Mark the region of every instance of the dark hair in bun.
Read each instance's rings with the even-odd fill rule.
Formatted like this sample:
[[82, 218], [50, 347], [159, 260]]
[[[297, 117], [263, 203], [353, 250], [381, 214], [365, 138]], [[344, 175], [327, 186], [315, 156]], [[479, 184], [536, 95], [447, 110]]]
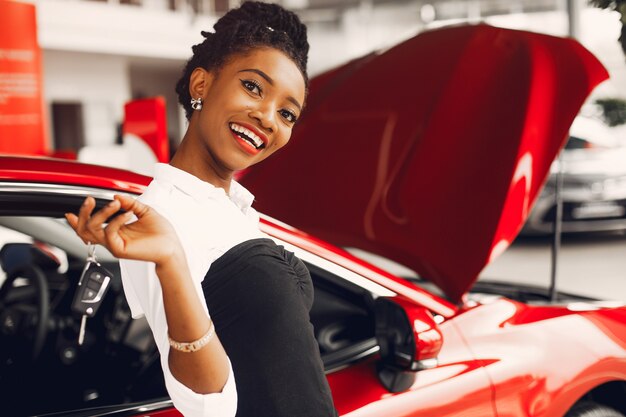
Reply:
[[190, 118], [193, 111], [190, 104], [191, 98], [189, 91], [189, 79], [194, 69], [200, 67], [210, 71], [219, 70], [231, 56], [249, 51], [258, 47], [269, 47], [277, 49], [283, 52], [293, 60], [302, 73], [308, 87], [308, 78], [306, 69], [309, 46], [307, 39], [307, 29], [295, 13], [289, 11], [278, 5], [254, 1], [244, 2], [240, 7], [229, 11], [214, 24], [214, 32], [201, 32], [206, 39], [203, 42], [192, 47], [193, 55], [186, 64], [181, 78], [175, 86], [179, 101], [186, 111], [186, 118]]

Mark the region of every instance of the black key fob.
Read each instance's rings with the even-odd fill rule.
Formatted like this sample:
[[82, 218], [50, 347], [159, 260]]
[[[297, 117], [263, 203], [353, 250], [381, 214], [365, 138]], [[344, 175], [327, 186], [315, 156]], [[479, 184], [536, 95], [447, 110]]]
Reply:
[[112, 277], [112, 273], [103, 267], [94, 259], [88, 259], [80, 279], [72, 304], [72, 310], [81, 315], [85, 315], [92, 318], [96, 313], [108, 289]]

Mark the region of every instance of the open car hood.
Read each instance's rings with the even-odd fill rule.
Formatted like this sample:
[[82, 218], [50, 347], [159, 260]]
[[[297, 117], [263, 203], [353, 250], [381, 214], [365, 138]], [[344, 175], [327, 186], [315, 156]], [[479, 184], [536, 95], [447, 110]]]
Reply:
[[597, 84], [609, 77], [605, 69], [592, 54], [574, 40], [481, 25], [454, 27], [425, 32], [380, 54], [369, 55], [316, 77], [311, 83], [308, 107], [293, 134], [289, 145], [275, 156], [249, 170], [239, 180], [255, 194], [257, 209], [339, 245], [356, 247], [385, 256], [411, 268], [440, 287], [455, 302], [473, 285], [483, 267], [509, 246], [521, 228], [545, 180], [551, 164], [566, 140], [568, 129], [586, 97]]

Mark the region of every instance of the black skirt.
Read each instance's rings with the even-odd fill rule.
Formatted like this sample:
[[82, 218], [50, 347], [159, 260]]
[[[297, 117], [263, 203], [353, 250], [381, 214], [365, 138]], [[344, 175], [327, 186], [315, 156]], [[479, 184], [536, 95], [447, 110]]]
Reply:
[[309, 417], [337, 416], [309, 316], [313, 300], [313, 286], [308, 269], [294, 254], [277, 245], [271, 239], [253, 239], [233, 247], [213, 263], [202, 284], [208, 308], [216, 328], [216, 332], [231, 361], [236, 381], [238, 396], [237, 417]]

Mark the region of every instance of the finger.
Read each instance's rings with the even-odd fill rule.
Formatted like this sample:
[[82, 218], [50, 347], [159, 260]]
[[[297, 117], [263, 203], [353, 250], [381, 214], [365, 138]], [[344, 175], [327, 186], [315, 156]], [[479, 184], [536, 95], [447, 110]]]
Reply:
[[[104, 226], [103, 224], [109, 216], [107, 213], [111, 213], [112, 215], [111, 209], [106, 206], [105, 207], [95, 212], [95, 214], [92, 210], [92, 215], [88, 217], [88, 218], [85, 224], [85, 231], [88, 232], [84, 235], [93, 243], [102, 243], [104, 239], [104, 232], [103, 230]], [[115, 209], [118, 209], [117, 204], [119, 203], [115, 203]]]
[[68, 223], [72, 228], [75, 232], [77, 227], [78, 222], [78, 218], [75, 214], [71, 213], [65, 213], [65, 217]]
[[88, 243], [88, 240], [83, 238], [77, 231], [78, 219], [78, 218], [75, 214], [71, 213], [65, 213], [65, 216], [68, 222], [68, 223], [73, 229], [76, 233], [79, 238], [86, 244]]
[[79, 235], [84, 238], [87, 232], [86, 228], [86, 224], [88, 221], [95, 206], [95, 199], [89, 195], [84, 201], [79, 210], [77, 227], [76, 230]]
[[134, 213], [128, 211], [118, 216], [110, 222], [104, 230], [107, 248], [116, 256], [119, 256], [125, 247], [125, 243], [121, 236], [119, 232], [121, 227], [125, 225], [132, 217]]
[[119, 229], [124, 225], [133, 217], [133, 213], [128, 211], [117, 216], [109, 223], [105, 229], [109, 233], [118, 233]]
[[120, 209], [120, 204], [118, 200], [113, 200], [106, 205], [106, 206], [99, 210], [92, 216], [88, 222], [88, 227], [93, 231], [97, 231], [102, 228], [102, 224], [110, 217]]
[[122, 210], [131, 211], [139, 218], [143, 216], [148, 212], [150, 208], [146, 205], [129, 196], [121, 195], [115, 195], [114, 198], [120, 202]]
[[78, 216], [71, 214], [68, 220], [77, 220], [72, 224], [71, 222], [70, 224], [73, 228], [78, 236], [82, 239], [84, 243], [95, 240], [91, 233], [86, 229], [85, 225], [88, 220], [92, 210], [95, 206], [95, 201], [92, 197], [88, 196], [83, 202], [83, 203], [79, 209]]

